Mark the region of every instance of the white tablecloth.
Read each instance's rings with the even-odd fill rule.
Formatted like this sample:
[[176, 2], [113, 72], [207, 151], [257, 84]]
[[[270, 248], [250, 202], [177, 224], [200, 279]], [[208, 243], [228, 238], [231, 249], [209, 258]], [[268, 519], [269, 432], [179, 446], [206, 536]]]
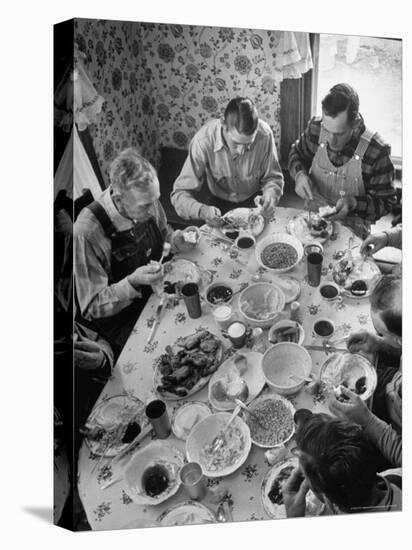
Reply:
[[[160, 325], [151, 344], [146, 343], [159, 299], [153, 295], [149, 300], [118, 360], [111, 379], [107, 384], [99, 399], [115, 395], [127, 393], [147, 401], [154, 388], [153, 377], [155, 361], [164, 351], [166, 345], [174, 343], [178, 337], [190, 334], [200, 327], [205, 327], [217, 334], [219, 332], [208, 307], [204, 304], [201, 318], [194, 320], [189, 317], [183, 302], [164, 311]], [[100, 486], [121, 474], [122, 469], [117, 462], [109, 467], [104, 459], [98, 468], [94, 468], [99, 458], [92, 455], [87, 445], [83, 443], [79, 458], [79, 493], [92, 529], [113, 529], [152, 526], [163, 510], [178, 502], [188, 499], [182, 487], [172, 498], [157, 506], [141, 506], [133, 503], [124, 490], [124, 482], [120, 481], [102, 491]], [[342, 302], [326, 302], [321, 299], [318, 288], [310, 287], [305, 280], [306, 265], [303, 260], [290, 274], [301, 281], [300, 301], [305, 333], [305, 344], [322, 344], [312, 330], [314, 322], [320, 317], [329, 317], [334, 321], [337, 330], [336, 336], [345, 335], [363, 329], [372, 329], [368, 299], [347, 298]], [[253, 446], [250, 455], [244, 465], [230, 476], [219, 480], [209, 481], [210, 486], [227, 489], [226, 499], [231, 507], [234, 521], [267, 519], [260, 496], [262, 481], [269, 467], [264, 455], [264, 449]], [[230, 281], [234, 286], [251, 282], [250, 272], [255, 271], [258, 266], [253, 250], [250, 254], [247, 271], [230, 259], [228, 253], [217, 243], [210, 244], [207, 238], [203, 237], [197, 250], [183, 256], [212, 271], [215, 281]], [[324, 245], [324, 268], [330, 266], [335, 253], [347, 248], [351, 231], [338, 224], [335, 238]], [[284, 231], [289, 220], [299, 212], [295, 209], [277, 208], [274, 217], [266, 227], [262, 237], [272, 232]], [[316, 401], [304, 391], [290, 399], [297, 408], [304, 407], [317, 411], [325, 410], [325, 405]], [[313, 372], [317, 374], [326, 357], [325, 352], [310, 352], [313, 360]], [[207, 401], [207, 387], [193, 396], [191, 400]], [[184, 443], [171, 435], [169, 439], [184, 451]], [[170, 415], [174, 408], [189, 400], [169, 403]], [[332, 279], [330, 270], [322, 276], [322, 280]], [[216, 505], [206, 502], [216, 512]], [[141, 445], [148, 444], [147, 438]], [[228, 348], [228, 341], [223, 339]]]

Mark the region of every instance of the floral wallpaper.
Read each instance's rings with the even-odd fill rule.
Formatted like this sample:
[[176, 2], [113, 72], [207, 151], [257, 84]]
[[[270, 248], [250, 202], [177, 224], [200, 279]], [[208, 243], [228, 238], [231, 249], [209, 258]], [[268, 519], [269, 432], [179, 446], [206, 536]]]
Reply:
[[221, 116], [229, 100], [238, 95], [248, 96], [256, 102], [260, 115], [272, 128], [278, 147], [280, 139], [280, 83], [278, 54], [282, 32], [246, 29], [75, 19], [75, 41], [79, 49], [87, 55], [85, 66], [96, 89], [106, 100], [98, 124], [91, 129], [97, 156], [107, 183], [110, 162], [119, 151], [128, 146], [136, 146], [158, 168], [161, 148], [165, 146], [186, 149], [195, 132], [210, 118]]

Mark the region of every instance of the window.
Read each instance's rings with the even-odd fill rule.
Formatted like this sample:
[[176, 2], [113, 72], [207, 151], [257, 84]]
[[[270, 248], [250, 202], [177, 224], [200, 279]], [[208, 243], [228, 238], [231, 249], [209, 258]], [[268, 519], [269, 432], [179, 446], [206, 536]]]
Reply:
[[398, 40], [382, 38], [321, 34], [319, 40], [318, 79], [317, 83], [316, 114], [321, 115], [321, 100], [333, 85], [340, 82], [345, 82], [353, 86], [359, 94], [360, 102], [360, 111], [365, 120], [366, 125], [372, 130], [377, 131], [391, 146], [393, 159], [399, 161], [402, 153], [402, 110], [401, 103], [402, 81], [402, 42]]

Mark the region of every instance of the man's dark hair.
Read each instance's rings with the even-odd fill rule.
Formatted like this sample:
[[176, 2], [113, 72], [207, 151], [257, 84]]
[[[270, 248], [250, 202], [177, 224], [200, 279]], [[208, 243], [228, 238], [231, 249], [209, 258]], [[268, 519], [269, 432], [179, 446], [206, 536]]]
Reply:
[[344, 83], [340, 83], [332, 87], [322, 101], [322, 109], [325, 115], [334, 118], [342, 112], [347, 110], [348, 122], [351, 123], [357, 119], [359, 112], [359, 97], [356, 91], [349, 85]]
[[402, 312], [399, 311], [397, 302], [401, 299], [402, 285], [402, 279], [395, 275], [386, 275], [378, 282], [371, 295], [370, 300], [371, 308], [379, 313], [387, 328], [392, 333], [399, 337], [402, 337]]
[[256, 107], [252, 101], [248, 98], [237, 97], [231, 100], [228, 104], [225, 110], [224, 117], [225, 122], [228, 129], [235, 127], [239, 133], [247, 135], [252, 135], [256, 130], [258, 123], [258, 115]]
[[314, 414], [298, 427], [296, 435], [296, 441], [300, 454], [300, 460], [306, 475], [315, 491], [323, 494], [343, 512], [359, 512], [370, 504], [374, 487], [377, 480], [376, 475], [377, 471], [376, 450], [365, 434], [362, 428], [356, 424], [336, 419], [324, 414]]

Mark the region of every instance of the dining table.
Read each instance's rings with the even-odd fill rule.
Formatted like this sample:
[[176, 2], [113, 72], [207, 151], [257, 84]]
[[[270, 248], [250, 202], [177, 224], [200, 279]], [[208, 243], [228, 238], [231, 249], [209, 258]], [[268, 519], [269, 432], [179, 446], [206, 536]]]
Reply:
[[[118, 359], [112, 373], [95, 406], [113, 396], [124, 395], [140, 399], [144, 404], [156, 397], [155, 368], [166, 347], [178, 339], [205, 328], [223, 340], [226, 358], [235, 351], [214, 320], [210, 306], [202, 299], [202, 315], [196, 319], [189, 317], [184, 300], [169, 301], [163, 310], [158, 327], [149, 341], [160, 297], [152, 293]], [[78, 461], [78, 490], [87, 518], [92, 530], [150, 527], [159, 525], [158, 518], [166, 510], [180, 502], [188, 501], [188, 497], [183, 487], [167, 500], [155, 506], [136, 504], [128, 494], [123, 474], [126, 465], [136, 451], [148, 444], [156, 436], [150, 435], [140, 443], [133, 452], [118, 461], [94, 455], [85, 439], [80, 449]], [[301, 288], [299, 298], [300, 314], [305, 336], [303, 345], [319, 347], [309, 350], [312, 360], [312, 372], [316, 377], [330, 352], [313, 330], [314, 323], [321, 318], [331, 319], [335, 325], [334, 338], [342, 338], [360, 330], [373, 330], [368, 297], [346, 297], [342, 300], [325, 301], [319, 293], [319, 287], [309, 286], [305, 257], [294, 269], [285, 274], [298, 280]], [[241, 467], [227, 477], [208, 479], [209, 493], [202, 502], [215, 514], [219, 503], [226, 502], [231, 513], [231, 521], [242, 521], [270, 519], [262, 503], [261, 492], [262, 482], [271, 464], [265, 449], [252, 444], [250, 453]], [[227, 244], [215, 238], [216, 230], [207, 235], [203, 228], [198, 246], [191, 251], [176, 255], [194, 262], [213, 281], [228, 282], [236, 290], [254, 283], [252, 276], [258, 272], [266, 280], [271, 280], [272, 274], [259, 265], [254, 250], [242, 251], [243, 258], [232, 258]], [[335, 221], [335, 229], [330, 239], [324, 245], [321, 283], [332, 279], [332, 267], [349, 245], [355, 246], [361, 242], [350, 229]], [[295, 209], [278, 207], [257, 240], [276, 232], [284, 233], [290, 220], [303, 211]], [[305, 385], [297, 394], [287, 397], [297, 409], [302, 407], [317, 412], [328, 412], [325, 400], [309, 392]], [[209, 402], [207, 385], [194, 394], [181, 400], [167, 401], [169, 416], [173, 415], [177, 408], [191, 401]], [[185, 441], [177, 438], [172, 433], [167, 440], [185, 454]], [[233, 297], [232, 307], [238, 308], [239, 293]], [[262, 394], [274, 391], [265, 386]], [[336, 347], [345, 347], [344, 343]], [[267, 336], [267, 329], [262, 333]]]

